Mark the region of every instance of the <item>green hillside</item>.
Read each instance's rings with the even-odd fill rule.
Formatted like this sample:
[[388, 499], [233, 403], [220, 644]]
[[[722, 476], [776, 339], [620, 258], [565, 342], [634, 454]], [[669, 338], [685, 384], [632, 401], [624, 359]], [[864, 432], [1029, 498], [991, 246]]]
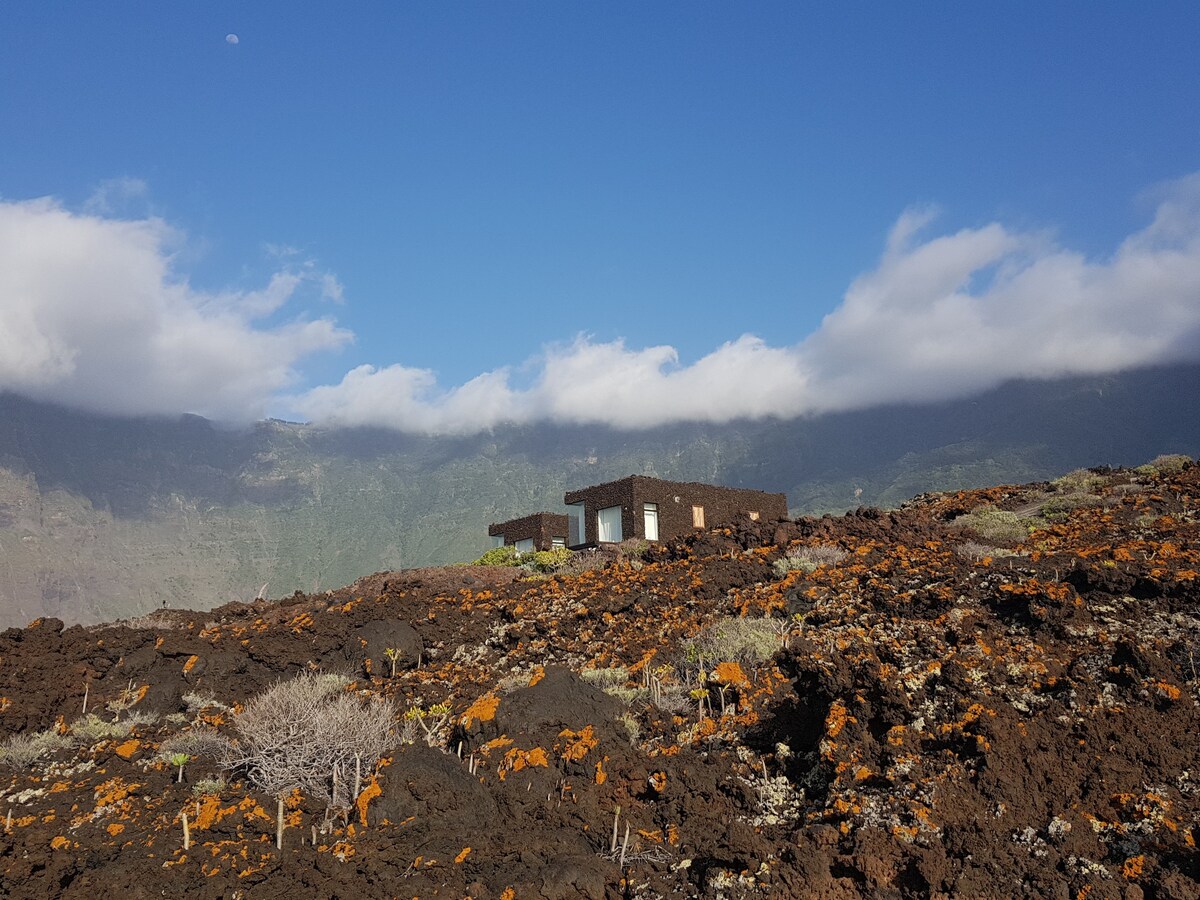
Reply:
[[591, 427], [544, 425], [506, 428], [471, 437], [422, 437], [380, 430], [331, 430], [271, 421], [243, 430], [225, 430], [197, 417], [164, 420], [107, 418], [41, 405], [7, 394], [0, 401], [0, 625], [20, 625], [41, 614], [84, 623], [133, 616], [167, 605], [206, 609], [227, 601], [337, 587], [373, 571], [468, 560], [487, 547], [487, 524], [544, 508], [559, 509], [564, 491], [634, 473], [787, 492], [793, 515], [844, 511], [859, 505], [893, 506], [922, 491], [1045, 479], [1082, 465], [1137, 464], [1162, 452], [1200, 454], [1200, 367], [1172, 367], [1097, 378], [1011, 384], [969, 401], [862, 411], [801, 420], [676, 426], [633, 432]]

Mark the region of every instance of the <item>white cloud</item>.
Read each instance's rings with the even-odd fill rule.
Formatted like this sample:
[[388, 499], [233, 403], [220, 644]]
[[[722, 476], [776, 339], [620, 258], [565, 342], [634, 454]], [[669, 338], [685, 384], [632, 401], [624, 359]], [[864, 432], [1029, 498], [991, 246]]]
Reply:
[[[0, 389], [115, 414], [197, 412], [219, 419], [246, 421], [287, 403], [295, 414], [328, 424], [379, 425], [417, 432], [468, 433], [504, 424], [546, 420], [642, 428], [668, 422], [780, 417], [969, 395], [1011, 378], [1093, 373], [1182, 360], [1200, 360], [1200, 178], [1199, 174], [1159, 188], [1151, 223], [1126, 239], [1106, 258], [1088, 258], [1042, 233], [1021, 232], [994, 222], [948, 234], [930, 233], [933, 211], [913, 209], [898, 217], [875, 268], [856, 279], [816, 331], [797, 344], [772, 346], [762, 337], [745, 334], [686, 364], [671, 346], [636, 347], [584, 338], [548, 348], [526, 364], [533, 377], [515, 388], [509, 368], [486, 372], [459, 386], [441, 387], [434, 372], [400, 365], [355, 367], [339, 382], [288, 396], [298, 367], [309, 354], [345, 345], [353, 336], [327, 318], [284, 317], [302, 296], [310, 302], [343, 302], [342, 284], [293, 247], [269, 246], [279, 270], [258, 290], [206, 292], [193, 289], [174, 266], [181, 237], [158, 218], [120, 220], [94, 213], [72, 213], [51, 199], [0, 203]], [[146, 192], [135, 181], [111, 195], [138, 198]]]
[[135, 204], [145, 205], [149, 196], [148, 184], [143, 180], [131, 177], [122, 177], [102, 181], [85, 202], [84, 212], [96, 215], [113, 215], [126, 212]]
[[52, 199], [0, 203], [0, 389], [94, 410], [122, 414], [194, 412], [220, 419], [243, 421], [263, 416], [271, 397], [295, 381], [294, 365], [311, 353], [344, 345], [352, 336], [328, 319], [297, 319], [267, 328], [256, 320], [278, 311], [294, 297], [300, 285], [310, 283], [320, 292], [324, 275], [308, 269], [279, 272], [261, 291], [210, 293], [195, 290], [173, 270], [169, 249], [180, 237], [159, 219], [120, 220], [70, 212]]
[[671, 346], [630, 349], [622, 342], [594, 343], [582, 337], [569, 346], [551, 347], [534, 363], [539, 374], [530, 388], [514, 391], [506, 369], [486, 373], [459, 387], [441, 390], [432, 372], [399, 366], [355, 368], [340, 384], [321, 387], [292, 399], [297, 412], [330, 424], [381, 425], [412, 431], [471, 432], [504, 423], [544, 419], [637, 428], [675, 421], [725, 421], [850, 409], [891, 402], [916, 402], [966, 396], [1013, 378], [1097, 373], [1167, 362], [1200, 359], [1200, 178], [1199, 174], [1162, 187], [1153, 223], [1126, 239], [1108, 259], [1089, 259], [1042, 234], [1014, 231], [998, 223], [922, 239], [933, 219], [932, 209], [913, 209], [901, 215], [891, 231], [878, 266], [853, 282], [840, 303], [813, 334], [795, 346], [773, 347], [751, 334], [726, 344], [694, 363], [682, 365]]

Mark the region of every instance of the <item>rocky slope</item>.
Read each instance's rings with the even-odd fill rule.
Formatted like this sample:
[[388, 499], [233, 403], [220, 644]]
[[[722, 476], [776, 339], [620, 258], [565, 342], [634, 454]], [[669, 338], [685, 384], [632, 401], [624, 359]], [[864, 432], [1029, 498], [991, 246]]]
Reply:
[[[12, 897], [576, 897], [930, 897], [1195, 898], [1200, 895], [1200, 466], [1171, 459], [1143, 469], [1077, 473], [1059, 482], [920, 496], [899, 510], [771, 523], [739, 522], [647, 551], [633, 546], [547, 576], [490, 567], [381, 572], [340, 591], [85, 628], [48, 620], [0, 634], [0, 726], [8, 736], [0, 778], [0, 893]], [[344, 713], [361, 741], [339, 763], [292, 778], [262, 741], [262, 722], [287, 721], [280, 691], [316, 685], [314, 733]], [[387, 741], [362, 748], [380, 721]]]

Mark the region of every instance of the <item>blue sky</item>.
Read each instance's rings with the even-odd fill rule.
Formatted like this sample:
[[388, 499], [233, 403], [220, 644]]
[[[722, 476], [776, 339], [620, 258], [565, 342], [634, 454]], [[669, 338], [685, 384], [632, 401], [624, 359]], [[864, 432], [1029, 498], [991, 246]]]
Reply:
[[9, 0], [0, 10], [0, 261], [0, 388], [116, 413], [191, 411], [233, 420], [265, 415], [454, 432], [540, 417], [641, 427], [668, 417], [723, 420], [951, 396], [1021, 375], [1044, 377], [1196, 357], [1200, 324], [1200, 7], [1191, 3], [1132, 4], [458, 3], [46, 3]]

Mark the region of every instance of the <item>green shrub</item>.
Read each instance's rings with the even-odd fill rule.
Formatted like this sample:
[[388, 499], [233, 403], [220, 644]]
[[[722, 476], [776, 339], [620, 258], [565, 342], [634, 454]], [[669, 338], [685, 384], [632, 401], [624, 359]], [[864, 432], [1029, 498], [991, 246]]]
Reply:
[[134, 724], [128, 721], [122, 722], [107, 722], [94, 713], [90, 713], [86, 716], [77, 720], [70, 725], [71, 736], [78, 742], [88, 744], [128, 735]]
[[562, 547], [544, 551], [535, 551], [532, 555], [532, 559], [526, 559], [522, 564], [537, 572], [548, 573], [560, 571], [573, 556], [572, 550]]
[[1047, 518], [1054, 519], [1065, 518], [1070, 511], [1079, 508], [1094, 507], [1103, 505], [1103, 499], [1095, 494], [1083, 493], [1071, 493], [1060, 496], [1056, 496], [1049, 499], [1042, 505], [1042, 512]]
[[798, 548], [775, 561], [773, 567], [777, 577], [781, 578], [791, 571], [799, 570], [809, 574], [824, 565], [836, 565], [848, 556], [846, 549], [834, 544], [818, 544]]
[[1170, 475], [1177, 474], [1193, 462], [1192, 458], [1184, 454], [1169, 454], [1159, 456], [1144, 466], [1138, 468], [1137, 472], [1141, 473], [1146, 469], [1150, 470], [1148, 474]]
[[628, 668], [623, 666], [613, 666], [615, 667], [586, 669], [580, 672], [580, 678], [587, 683], [601, 690], [606, 690], [610, 688], [623, 686], [628, 683], [630, 675]]
[[781, 643], [777, 621], [767, 618], [745, 618], [733, 616], [721, 619], [707, 627], [689, 647], [699, 659], [715, 662], [737, 662], [755, 666], [767, 661], [780, 649]]
[[522, 567], [532, 572], [549, 573], [560, 571], [571, 559], [574, 553], [566, 548], [554, 548], [550, 550], [520, 553], [513, 544], [490, 549], [475, 561], [471, 565], [513, 567]]
[[518, 551], [514, 545], [504, 545], [490, 549], [473, 562], [472, 565], [485, 566], [516, 566], [521, 564], [523, 555]]
[[212, 795], [220, 795], [228, 786], [226, 781], [221, 778], [208, 778], [197, 782], [192, 788], [192, 793], [197, 796]]
[[1056, 492], [1064, 494], [1095, 493], [1111, 482], [1111, 477], [1093, 472], [1086, 469], [1077, 469], [1052, 481], [1051, 486]]
[[969, 529], [985, 540], [993, 542], [1018, 542], [1028, 538], [1029, 528], [1014, 512], [999, 509], [993, 506], [985, 505], [955, 519], [952, 524], [956, 528]]

